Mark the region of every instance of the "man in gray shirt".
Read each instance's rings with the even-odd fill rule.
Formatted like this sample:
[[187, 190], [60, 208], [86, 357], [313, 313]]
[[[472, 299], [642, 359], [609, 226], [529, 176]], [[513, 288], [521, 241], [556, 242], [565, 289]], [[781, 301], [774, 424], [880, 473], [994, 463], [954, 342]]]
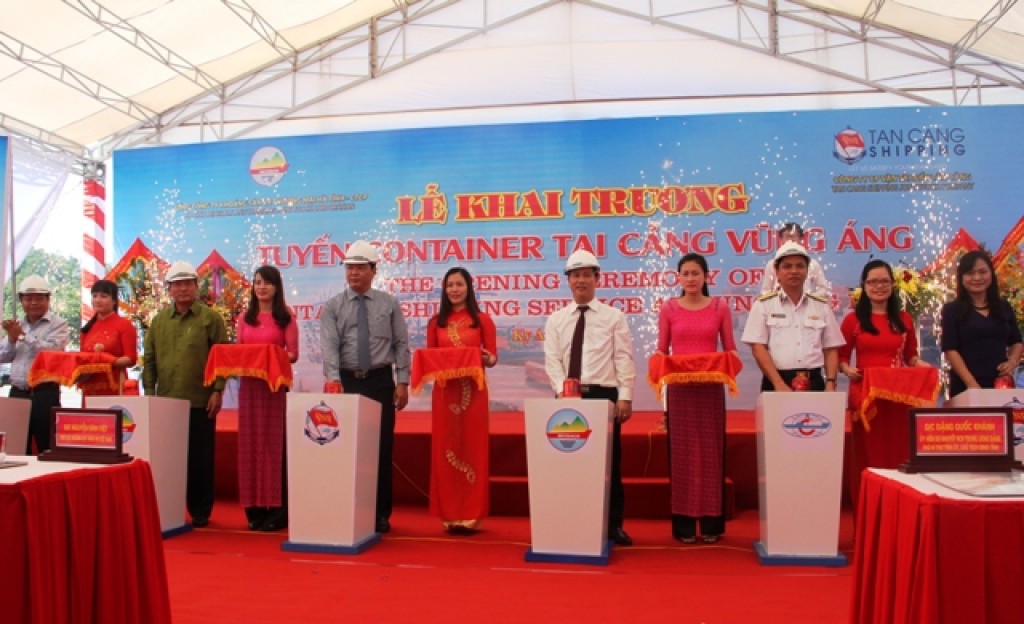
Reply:
[[389, 532], [392, 507], [392, 459], [396, 410], [401, 410], [407, 405], [411, 358], [408, 343], [408, 333], [401, 307], [393, 296], [371, 287], [379, 257], [376, 249], [362, 240], [351, 243], [344, 260], [347, 288], [326, 302], [321, 313], [321, 343], [326, 392], [361, 394], [381, 404], [381, 423], [376, 512], [376, 531], [382, 533]]
[[[41, 383], [32, 388], [28, 387], [28, 373], [39, 351], [64, 351], [69, 339], [69, 328], [66, 320], [56, 315], [50, 310], [51, 290], [45, 279], [37, 275], [30, 275], [19, 284], [18, 297], [25, 314], [24, 320], [6, 319], [1, 324], [8, 338], [0, 342], [0, 362], [11, 363], [11, 398], [29, 398], [32, 404], [30, 413], [29, 436], [25, 453], [30, 455], [33, 438], [40, 453], [50, 448], [50, 421], [51, 407], [60, 407], [60, 388], [56, 382]], [[11, 447], [14, 453], [22, 453], [20, 444], [27, 441], [12, 441]]]

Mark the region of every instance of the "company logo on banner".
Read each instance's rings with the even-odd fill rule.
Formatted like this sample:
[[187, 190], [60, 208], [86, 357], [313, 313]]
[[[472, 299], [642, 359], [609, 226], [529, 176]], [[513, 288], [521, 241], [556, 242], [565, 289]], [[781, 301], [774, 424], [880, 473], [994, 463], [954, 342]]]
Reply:
[[863, 137], [859, 132], [852, 128], [848, 128], [834, 136], [834, 146], [833, 153], [836, 158], [847, 165], [851, 165], [861, 160], [865, 154], [865, 142]]
[[584, 447], [592, 431], [592, 430], [584, 416], [577, 410], [569, 408], [558, 410], [549, 418], [546, 429], [549, 442], [554, 448], [562, 452], [574, 452]]
[[337, 439], [340, 434], [339, 422], [335, 410], [322, 401], [317, 405], [306, 411], [304, 433], [307, 438], [320, 445], [324, 445]]
[[[866, 158], [873, 161], [907, 158], [914, 159], [951, 158], [964, 156], [967, 152], [967, 132], [961, 127], [933, 124], [920, 127], [894, 127], [870, 128], [867, 132], [867, 138], [859, 131], [849, 126], [834, 136], [833, 154], [836, 159], [848, 165], [852, 165]], [[927, 187], [917, 187], [927, 191]]]
[[282, 151], [276, 147], [268, 146], [259, 149], [254, 152], [250, 160], [249, 172], [255, 182], [263, 186], [273, 187], [284, 178], [289, 166]]
[[132, 415], [128, 409], [119, 405], [111, 405], [108, 409], [121, 411], [122, 419], [122, 444], [125, 444], [132, 439], [134, 432], [137, 426]]
[[822, 437], [828, 434], [832, 428], [832, 424], [829, 418], [823, 415], [808, 412], [794, 414], [789, 416], [783, 421], [782, 428], [788, 434], [799, 439]]

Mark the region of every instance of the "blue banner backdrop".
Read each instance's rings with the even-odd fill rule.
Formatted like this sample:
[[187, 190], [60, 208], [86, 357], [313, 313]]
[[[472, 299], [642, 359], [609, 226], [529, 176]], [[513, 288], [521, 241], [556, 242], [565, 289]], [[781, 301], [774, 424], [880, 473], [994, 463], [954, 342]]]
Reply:
[[[542, 327], [547, 315], [571, 299], [562, 273], [566, 257], [578, 247], [593, 250], [603, 265], [598, 295], [626, 311], [634, 334], [638, 409], [657, 409], [658, 399], [645, 383], [646, 361], [655, 348], [658, 302], [677, 293], [675, 265], [687, 250], [707, 255], [712, 269], [711, 294], [728, 298], [738, 339], [765, 266], [775, 251], [774, 229], [791, 220], [805, 226], [809, 248], [825, 267], [838, 316], [845, 315], [863, 264], [872, 256], [920, 269], [935, 260], [961, 228], [994, 253], [1024, 212], [1006, 198], [1020, 197], [1024, 186], [1015, 147], [1024, 136], [1022, 107], [908, 108], [650, 118], [423, 129], [264, 139], [123, 151], [114, 154], [115, 258], [138, 237], [164, 260], [186, 259], [198, 264], [215, 251], [246, 276], [262, 263], [274, 264], [284, 272], [288, 300], [300, 318], [303, 338], [298, 390], [321, 388], [318, 319], [322, 302], [345, 287], [340, 261], [348, 244], [363, 237], [379, 245], [383, 257], [376, 284], [402, 300], [414, 347], [423, 345], [425, 325], [438, 306], [441, 277], [450, 266], [463, 265], [475, 276], [478, 295], [499, 327], [501, 364], [490, 374], [493, 409], [518, 409], [526, 396], [551, 396], [542, 372]], [[761, 376], [743, 344], [740, 396], [729, 399], [732, 409], [752, 408]], [[413, 409], [429, 409], [428, 395], [413, 399]]]

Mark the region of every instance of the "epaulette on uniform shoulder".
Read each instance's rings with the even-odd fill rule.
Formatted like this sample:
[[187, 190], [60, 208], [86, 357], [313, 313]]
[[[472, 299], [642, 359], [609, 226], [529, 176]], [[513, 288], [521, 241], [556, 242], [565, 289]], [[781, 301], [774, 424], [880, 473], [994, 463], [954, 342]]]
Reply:
[[758, 297], [757, 301], [765, 301], [778, 296], [778, 291], [773, 291], [764, 293]]
[[807, 293], [808, 298], [824, 303], [828, 303], [828, 298], [818, 294], [812, 293]]

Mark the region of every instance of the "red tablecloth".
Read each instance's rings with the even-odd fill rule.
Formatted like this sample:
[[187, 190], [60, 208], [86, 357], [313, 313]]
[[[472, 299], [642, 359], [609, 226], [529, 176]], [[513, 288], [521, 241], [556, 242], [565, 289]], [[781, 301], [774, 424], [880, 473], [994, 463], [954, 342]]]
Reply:
[[916, 475], [870, 470], [864, 472], [857, 513], [853, 600], [851, 616], [852, 623], [1000, 624], [1023, 621], [1020, 598], [1024, 582], [1024, 499], [968, 499]]
[[864, 428], [870, 432], [870, 422], [877, 413], [876, 400], [886, 400], [914, 407], [934, 407], [940, 388], [938, 369], [933, 367], [902, 367], [898, 368], [870, 367], [863, 370], [862, 393], [861, 405], [853, 414], [853, 421], [860, 421]]
[[733, 352], [717, 352], [713, 353], [676, 355], [668, 356], [657, 354], [650, 357], [648, 365], [648, 381], [656, 395], [660, 396], [663, 384], [682, 383], [723, 383], [727, 385], [731, 394], [737, 395], [736, 376], [742, 369], [742, 364], [738, 356]]
[[266, 344], [216, 344], [211, 348], [204, 373], [204, 383], [211, 386], [217, 378], [240, 377], [250, 377], [264, 380], [273, 392], [285, 386], [290, 388], [293, 383], [292, 369], [288, 354], [284, 349], [276, 345]]
[[117, 378], [113, 371], [112, 364], [116, 359], [112, 354], [101, 352], [41, 351], [36, 355], [28, 375], [28, 384], [33, 387], [40, 383], [55, 382], [65, 386], [74, 385], [84, 374], [100, 378], [106, 382], [103, 386], [116, 392], [118, 385]]
[[480, 348], [456, 347], [434, 347], [415, 350], [413, 358], [410, 383], [413, 394], [418, 393], [427, 382], [434, 382], [442, 386], [447, 380], [467, 377], [474, 381], [477, 387], [482, 389], [486, 381], [482, 364], [482, 352]]
[[[119, 465], [87, 468], [56, 462], [40, 464], [33, 457], [29, 467], [3, 469], [0, 482], [0, 622], [13, 623], [59, 624], [69, 622], [101, 622], [105, 624], [166, 623], [171, 622], [169, 595], [157, 502], [149, 464], [139, 460]], [[21, 481], [16, 470], [28, 475]]]

